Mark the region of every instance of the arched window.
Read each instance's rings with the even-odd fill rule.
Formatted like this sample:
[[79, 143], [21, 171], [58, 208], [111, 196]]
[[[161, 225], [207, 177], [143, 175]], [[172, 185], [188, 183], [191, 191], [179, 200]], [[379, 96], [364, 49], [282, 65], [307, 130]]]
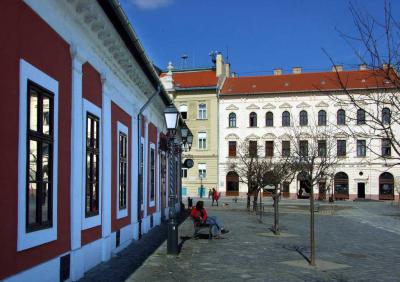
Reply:
[[357, 125], [362, 125], [366, 123], [365, 116], [365, 110], [361, 109], [358, 109], [357, 112]]
[[236, 114], [234, 113], [230, 113], [229, 116], [229, 127], [236, 127]]
[[390, 124], [391, 120], [391, 113], [389, 108], [383, 108], [382, 111], [382, 123], [386, 125]]
[[383, 173], [379, 176], [379, 199], [382, 200], [393, 200], [394, 198], [394, 178], [392, 174], [387, 172]]
[[343, 109], [339, 109], [337, 112], [337, 125], [345, 125], [346, 123], [346, 115], [344, 110]]
[[349, 197], [349, 179], [347, 174], [343, 172], [338, 172], [334, 177], [334, 186], [335, 198], [338, 199], [348, 199]]
[[306, 111], [305, 110], [301, 110], [303, 111], [300, 111], [300, 126], [307, 126], [308, 124], [308, 115]]
[[297, 177], [298, 185], [298, 195], [297, 193], [298, 198], [309, 198], [311, 190], [311, 186], [309, 176], [305, 171], [301, 171], [303, 172], [298, 173]]
[[231, 171], [227, 173], [226, 178], [226, 195], [229, 196], [238, 196], [239, 194], [239, 177], [237, 173], [233, 171]]
[[266, 126], [273, 126], [273, 113], [269, 111], [269, 112], [266, 113]]
[[320, 110], [318, 113], [318, 125], [321, 126], [325, 126], [327, 123], [326, 115], [326, 111], [324, 110]]
[[282, 126], [290, 126], [290, 113], [288, 111], [284, 111], [282, 114]]
[[257, 127], [257, 114], [255, 112], [251, 112], [249, 116], [249, 126], [252, 127]]

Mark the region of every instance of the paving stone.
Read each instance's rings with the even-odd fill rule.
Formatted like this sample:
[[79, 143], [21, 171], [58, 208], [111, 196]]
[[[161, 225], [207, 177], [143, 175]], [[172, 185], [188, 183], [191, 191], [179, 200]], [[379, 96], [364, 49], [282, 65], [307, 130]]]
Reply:
[[[273, 223], [272, 205], [267, 201], [262, 224], [254, 213], [247, 211], [243, 200], [234, 203], [227, 200], [228, 205], [210, 207], [210, 202], [206, 201], [206, 207], [209, 214], [218, 216], [231, 232], [225, 235], [223, 240], [187, 239], [193, 235], [192, 221], [186, 220], [179, 228], [179, 237], [185, 239], [179, 256], [167, 256], [165, 237], [166, 227], [157, 227], [148, 237], [131, 245], [117, 257], [88, 273], [85, 281], [169, 281], [400, 281], [400, 208], [385, 202], [335, 202], [334, 204], [320, 203], [320, 211], [334, 210], [333, 213], [318, 212], [315, 217], [316, 253], [317, 267], [310, 267], [304, 257], [310, 257], [309, 238], [309, 216], [307, 208], [308, 202], [285, 200], [280, 203], [280, 226], [282, 235], [278, 236], [273, 235], [270, 229]], [[140, 248], [147, 249], [151, 246], [155, 252], [142, 252], [148, 256], [146, 261], [136, 262]], [[149, 241], [152, 233], [161, 238], [159, 247]], [[121, 261], [130, 261], [122, 265]]]

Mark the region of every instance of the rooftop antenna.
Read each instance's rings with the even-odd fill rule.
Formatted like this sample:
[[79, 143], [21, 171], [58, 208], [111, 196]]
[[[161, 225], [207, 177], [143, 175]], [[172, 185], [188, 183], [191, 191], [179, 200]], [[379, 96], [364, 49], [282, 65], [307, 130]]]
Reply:
[[182, 61], [181, 62], [181, 69], [183, 69], [187, 68], [187, 63], [188, 55], [186, 54], [182, 54], [181, 57]]
[[210, 56], [212, 61], [215, 66], [216, 63], [216, 57], [219, 52], [217, 51], [212, 51], [209, 53], [209, 57]]

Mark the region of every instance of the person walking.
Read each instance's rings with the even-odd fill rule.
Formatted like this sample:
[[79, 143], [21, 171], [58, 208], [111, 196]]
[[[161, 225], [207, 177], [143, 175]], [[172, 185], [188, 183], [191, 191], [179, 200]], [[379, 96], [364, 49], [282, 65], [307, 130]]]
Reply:
[[218, 202], [219, 196], [218, 192], [214, 189], [216, 188], [213, 188], [212, 195], [212, 206], [214, 205], [214, 201], [215, 201], [217, 206], [218, 206]]

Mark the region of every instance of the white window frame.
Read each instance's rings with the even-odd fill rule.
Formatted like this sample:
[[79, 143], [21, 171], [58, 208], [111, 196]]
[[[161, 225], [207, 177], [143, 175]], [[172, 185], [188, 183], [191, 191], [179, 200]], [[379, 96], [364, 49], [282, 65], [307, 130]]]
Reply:
[[[19, 118], [18, 173], [18, 223], [17, 246], [17, 251], [21, 251], [53, 241], [57, 239], [57, 228], [58, 208], [57, 204], [58, 192], [58, 92], [59, 82], [42, 71], [20, 58], [19, 105]], [[50, 91], [54, 94], [53, 103], [54, 107], [53, 114], [53, 139], [53, 184], [52, 191], [53, 195], [52, 204], [52, 227], [36, 231], [26, 232], [26, 190], [27, 142], [27, 93], [28, 79]]]
[[[129, 154], [129, 131], [128, 127], [119, 121], [117, 121], [117, 138], [116, 136], [117, 143], [116, 141], [117, 147], [117, 166], [116, 170], [117, 180], [117, 184], [116, 195], [117, 193], [116, 202], [116, 215], [117, 219], [123, 218], [128, 216], [128, 212], [129, 200], [128, 195], [129, 185], [129, 161], [130, 163]], [[120, 209], [119, 204], [119, 187], [120, 183], [119, 170], [120, 157], [119, 144], [119, 139], [120, 133], [124, 133], [126, 136], [126, 140], [127, 144], [126, 149], [127, 163], [126, 188], [125, 195], [127, 202], [126, 206], [124, 209]]]
[[[157, 152], [156, 151], [155, 145], [154, 143], [150, 143], [149, 160], [149, 175], [150, 173], [149, 181], [150, 179], [149, 186], [149, 194], [148, 194], [150, 199], [149, 203], [149, 207], [154, 207], [155, 205], [155, 201], [157, 193], [157, 183], [156, 179], [157, 171], [157, 164], [156, 160], [157, 160], [156, 156]], [[154, 181], [154, 199], [151, 199], [151, 188], [152, 190], [151, 183], [151, 152], [152, 148], [154, 151]]]
[[[83, 173], [82, 194], [82, 231], [97, 226], [101, 225], [102, 209], [102, 165], [103, 161], [102, 156], [102, 109], [89, 101], [83, 98], [83, 116], [82, 137], [84, 140], [82, 148], [82, 169]], [[86, 217], [85, 209], [86, 185], [86, 153], [87, 115], [88, 113], [92, 114], [99, 118], [99, 200], [99, 206], [98, 208], [99, 212], [96, 216]]]
[[[187, 178], [188, 176], [188, 169], [186, 168], [182, 168], [182, 178]], [[185, 175], [186, 173], [186, 177]]]
[[[199, 132], [198, 135], [198, 150], [207, 150], [207, 133], [205, 132]], [[204, 139], [204, 142], [201, 143], [200, 140], [203, 139]], [[200, 144], [203, 144], [204, 146], [205, 147], [201, 147]]]
[[[202, 120], [207, 119], [207, 104], [203, 102], [198, 104], [198, 119]], [[206, 107], [204, 109], [200, 110], [200, 106], [203, 105]]]
[[[198, 166], [198, 177], [201, 178], [205, 179], [207, 176], [207, 168], [206, 163], [199, 163]], [[205, 174], [205, 177], [200, 177], [200, 170], [204, 170]]]
[[188, 106], [184, 104], [179, 107], [179, 111], [180, 113], [185, 112], [186, 112], [186, 119], [183, 120], [187, 120], [188, 118], [187, 113], [188, 115]]

